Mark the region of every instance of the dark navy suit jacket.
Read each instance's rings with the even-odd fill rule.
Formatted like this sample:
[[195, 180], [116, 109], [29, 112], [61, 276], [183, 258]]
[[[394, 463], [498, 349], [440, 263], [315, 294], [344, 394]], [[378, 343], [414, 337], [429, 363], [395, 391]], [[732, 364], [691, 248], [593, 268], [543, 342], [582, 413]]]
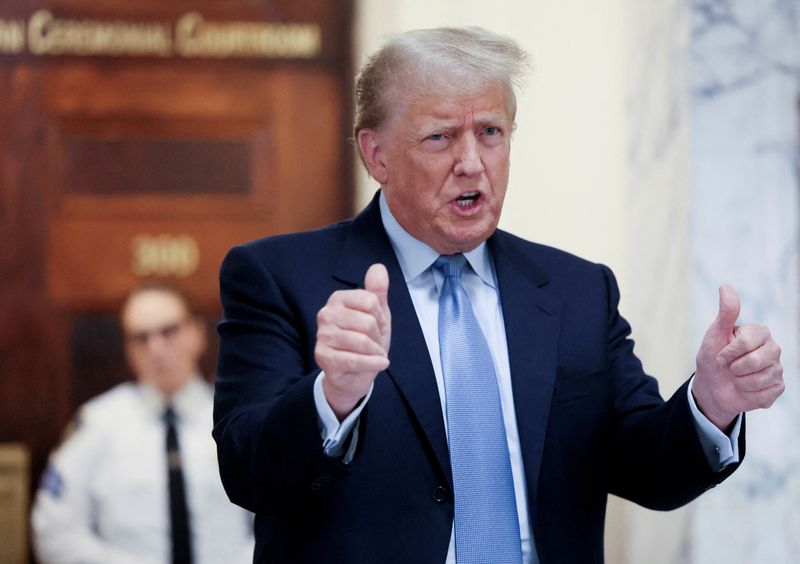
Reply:
[[[445, 562], [453, 517], [452, 480], [442, 411], [429, 354], [398, 262], [383, 228], [376, 199], [355, 219], [314, 231], [259, 240], [230, 250], [221, 269], [221, 292], [224, 309], [215, 402], [215, 429], [222, 479], [231, 500], [256, 513], [256, 562], [372, 564]], [[555, 249], [528, 242], [499, 230], [488, 240], [497, 274], [506, 332], [516, 413], [526, 475], [529, 514], [537, 550], [542, 564], [602, 562], [606, 494], [613, 493], [650, 508], [665, 510], [683, 505], [728, 476], [738, 465], [714, 473], [703, 451], [688, 407], [686, 384], [667, 402], [660, 397], [656, 381], [645, 374], [634, 353], [628, 323], [618, 314], [618, 289], [610, 270]], [[355, 458], [346, 466], [324, 454], [312, 389], [319, 370], [314, 361], [316, 314], [335, 290], [359, 287], [370, 264], [381, 262], [389, 269], [392, 334], [389, 369], [377, 375], [373, 393], [359, 420], [359, 437]]]

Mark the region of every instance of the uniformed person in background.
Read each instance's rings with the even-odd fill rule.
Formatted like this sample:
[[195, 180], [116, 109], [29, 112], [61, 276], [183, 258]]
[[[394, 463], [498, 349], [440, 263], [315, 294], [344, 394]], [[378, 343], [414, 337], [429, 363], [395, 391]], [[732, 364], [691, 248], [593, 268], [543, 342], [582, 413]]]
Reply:
[[207, 345], [203, 322], [192, 313], [186, 297], [170, 286], [155, 285], [136, 289], [125, 301], [121, 314], [127, 360], [137, 381], [123, 383], [89, 401], [81, 408], [74, 431], [53, 454], [34, 503], [32, 515], [34, 549], [41, 563], [122, 564], [153, 564], [166, 563], [223, 564], [252, 561], [252, 516], [229, 502], [221, 486], [212, 436], [212, 388], [200, 377], [198, 362]]

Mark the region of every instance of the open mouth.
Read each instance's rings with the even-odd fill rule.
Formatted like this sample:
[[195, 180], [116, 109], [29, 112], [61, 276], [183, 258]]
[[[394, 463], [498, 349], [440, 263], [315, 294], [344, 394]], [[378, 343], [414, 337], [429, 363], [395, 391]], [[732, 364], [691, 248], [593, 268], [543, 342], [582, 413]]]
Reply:
[[478, 201], [480, 197], [480, 193], [474, 191], [472, 192], [467, 192], [463, 193], [455, 200], [458, 206], [462, 208], [467, 208], [472, 206]]

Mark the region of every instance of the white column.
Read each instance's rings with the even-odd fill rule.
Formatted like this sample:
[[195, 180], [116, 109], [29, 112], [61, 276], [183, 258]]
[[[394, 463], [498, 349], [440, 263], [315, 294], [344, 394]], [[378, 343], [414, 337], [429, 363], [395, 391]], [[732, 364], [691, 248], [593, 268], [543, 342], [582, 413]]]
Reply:
[[[512, 152], [511, 179], [501, 227], [525, 238], [559, 247], [615, 269], [622, 292], [622, 312], [633, 325], [638, 353], [648, 372], [658, 377], [664, 394], [670, 394], [692, 373], [693, 353], [689, 337], [689, 298], [687, 86], [685, 72], [687, 19], [683, 0], [604, 0], [596, 3], [579, 0], [498, 0], [490, 4], [474, 0], [385, 0], [381, 2], [362, 1], [357, 7], [356, 63], [362, 62], [389, 34], [422, 27], [477, 25], [514, 37], [533, 55], [533, 74], [520, 100]], [[665, 514], [646, 511], [627, 502], [612, 499], [607, 526], [607, 561], [615, 563], [679, 564], [686, 561], [686, 511]], [[366, 203], [376, 188], [359, 166], [359, 202]]]
[[757, 2], [750, 0], [692, 1], [691, 73], [692, 91], [692, 216], [693, 332], [698, 339], [716, 308], [717, 284], [726, 281], [737, 288], [742, 300], [741, 322], [767, 323], [782, 348], [788, 390], [769, 411], [758, 411], [747, 415], [747, 455], [743, 465], [725, 484], [704, 496], [693, 507], [692, 561], [697, 564], [732, 563], [790, 564], [800, 562], [800, 388], [797, 384], [798, 364], [798, 204], [800, 145], [798, 141], [798, 101], [800, 97], [800, 11], [796, 0]]

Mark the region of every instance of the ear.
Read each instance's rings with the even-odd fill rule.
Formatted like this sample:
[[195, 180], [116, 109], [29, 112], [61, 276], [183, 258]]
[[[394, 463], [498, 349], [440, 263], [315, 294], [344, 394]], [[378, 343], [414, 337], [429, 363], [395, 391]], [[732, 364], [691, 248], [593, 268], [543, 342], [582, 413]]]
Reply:
[[388, 169], [386, 165], [383, 141], [382, 135], [377, 131], [370, 129], [363, 129], [359, 131], [357, 140], [359, 148], [365, 164], [370, 175], [379, 183], [384, 186], [388, 179]]

